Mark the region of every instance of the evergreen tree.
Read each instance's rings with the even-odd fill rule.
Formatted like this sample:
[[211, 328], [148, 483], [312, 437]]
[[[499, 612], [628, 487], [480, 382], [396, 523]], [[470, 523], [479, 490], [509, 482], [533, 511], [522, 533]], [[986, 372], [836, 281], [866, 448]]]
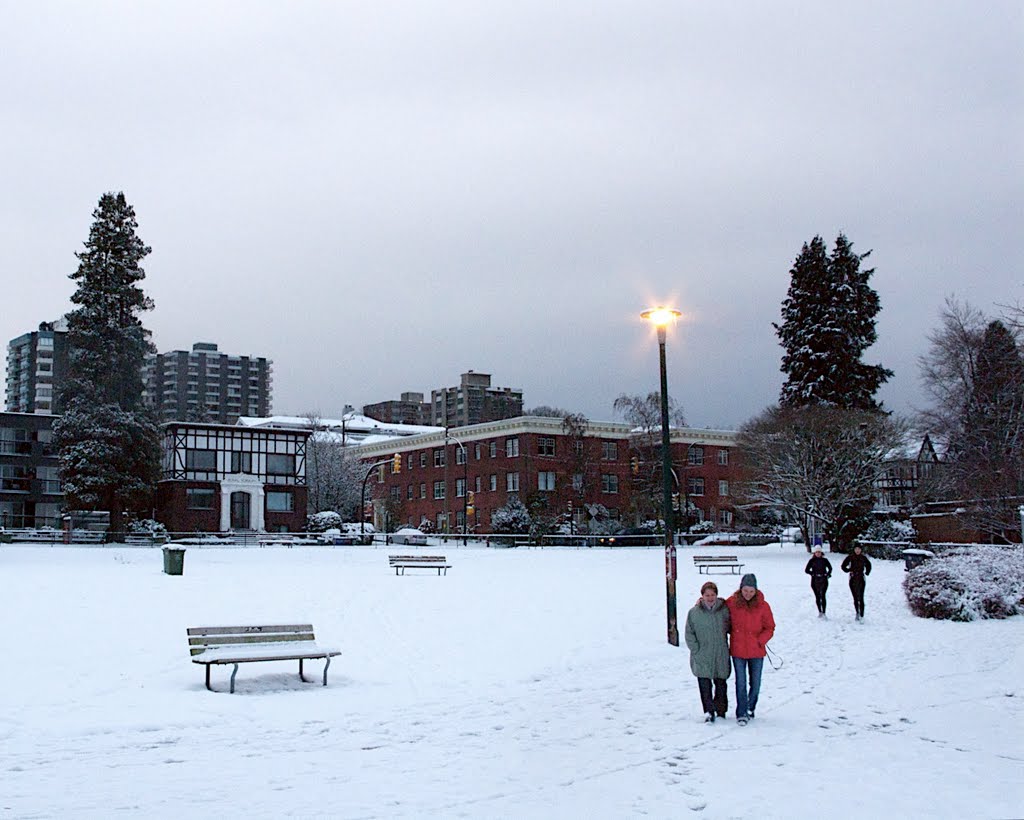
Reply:
[[820, 235], [804, 244], [790, 271], [791, 281], [787, 296], [782, 305], [782, 323], [773, 325], [785, 351], [780, 368], [788, 377], [781, 390], [780, 405], [794, 407], [826, 405], [849, 409], [875, 410], [880, 408], [873, 397], [881, 385], [894, 374], [880, 365], [868, 365], [861, 361], [863, 354], [876, 340], [875, 319], [880, 309], [878, 294], [868, 285], [874, 269], [861, 270], [861, 263], [871, 253], [855, 254], [851, 242], [840, 233], [830, 255]]
[[59, 468], [69, 509], [109, 510], [111, 533], [117, 538], [123, 531], [122, 511], [147, 508], [159, 473], [159, 433], [154, 421], [142, 408], [142, 364], [152, 345], [138, 315], [154, 306], [139, 286], [145, 275], [139, 263], [151, 250], [137, 237], [135, 213], [122, 193], [106, 193], [99, 199], [84, 251], [76, 253], [80, 265], [69, 277], [78, 283], [72, 300], [78, 307], [68, 314], [69, 373], [60, 397], [66, 413], [54, 424], [54, 440], [59, 456]]
[[956, 429], [950, 439], [949, 468], [958, 497], [966, 500], [966, 517], [979, 529], [995, 538], [1001, 539], [1019, 528], [1018, 508], [1024, 492], [1024, 361], [1014, 335], [1002, 322], [996, 320], [989, 323], [979, 338], [972, 379]]
[[1021, 446], [1022, 391], [1024, 391], [1024, 361], [1013, 334], [1000, 320], [989, 322], [982, 336], [978, 352], [976, 373], [972, 393], [965, 414], [963, 427], [966, 434], [975, 437], [994, 458], [1003, 457]]

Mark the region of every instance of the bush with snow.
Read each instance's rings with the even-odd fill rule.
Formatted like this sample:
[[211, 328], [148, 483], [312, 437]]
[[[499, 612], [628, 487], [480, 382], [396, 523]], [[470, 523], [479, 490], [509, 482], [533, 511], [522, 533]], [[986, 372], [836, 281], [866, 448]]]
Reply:
[[709, 520], [704, 520], [694, 524], [689, 529], [690, 534], [708, 533], [714, 533], [717, 529], [717, 528], [714, 522]]
[[[883, 560], [903, 560], [903, 550], [909, 545], [905, 542], [871, 541], [859, 538], [854, 541], [860, 545], [865, 553], [872, 559]], [[835, 552], [845, 552], [837, 547]]]
[[532, 521], [528, 510], [518, 497], [512, 496], [505, 505], [495, 510], [491, 517], [491, 526], [493, 531], [497, 533], [522, 534], [529, 532]]
[[342, 518], [337, 512], [331, 511], [324, 511], [307, 516], [307, 531], [313, 533], [322, 533], [329, 529], [340, 529], [343, 523]]
[[128, 532], [132, 534], [157, 535], [165, 535], [167, 532], [165, 525], [153, 519], [142, 519], [129, 522], [128, 527]]
[[956, 549], [925, 562], [907, 573], [902, 586], [913, 614], [921, 617], [959, 621], [1006, 618], [1024, 612], [1024, 546], [1008, 546], [974, 545]]
[[894, 519], [874, 520], [859, 537], [863, 540], [882, 542], [892, 542], [907, 543], [914, 542], [916, 538], [916, 532], [911, 521]]

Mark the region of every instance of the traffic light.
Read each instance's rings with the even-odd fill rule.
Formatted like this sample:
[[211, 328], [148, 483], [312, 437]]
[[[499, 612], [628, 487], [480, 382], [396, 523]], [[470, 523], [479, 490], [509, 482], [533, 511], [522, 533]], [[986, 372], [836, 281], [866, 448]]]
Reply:
[[631, 472], [636, 476], [639, 472], [639, 458], [635, 456], [631, 458]]
[[675, 512], [680, 510], [680, 497], [679, 493], [673, 493], [671, 501], [672, 501], [672, 508]]
[[396, 453], [393, 457], [392, 466], [392, 473], [397, 474], [401, 472], [401, 466], [402, 458], [400, 454]]
[[473, 514], [474, 510], [474, 491], [468, 491], [467, 495], [466, 504], [466, 514]]

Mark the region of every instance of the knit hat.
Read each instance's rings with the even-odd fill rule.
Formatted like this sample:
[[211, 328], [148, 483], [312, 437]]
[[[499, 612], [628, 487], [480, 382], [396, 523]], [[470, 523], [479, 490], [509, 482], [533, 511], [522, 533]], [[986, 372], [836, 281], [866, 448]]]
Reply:
[[823, 552], [823, 547], [819, 544], [815, 544], [812, 551], [816, 553]]
[[742, 587], [740, 588], [748, 586], [757, 589], [757, 581], [756, 577], [753, 573], [749, 573], [742, 576], [740, 586]]

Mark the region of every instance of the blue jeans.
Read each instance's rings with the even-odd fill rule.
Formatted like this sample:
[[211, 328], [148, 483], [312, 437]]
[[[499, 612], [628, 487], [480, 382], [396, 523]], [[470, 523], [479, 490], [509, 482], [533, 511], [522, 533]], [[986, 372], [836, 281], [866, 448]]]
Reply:
[[[737, 704], [736, 714], [737, 718], [750, 715], [755, 711], [759, 695], [764, 659], [763, 657], [747, 659], [732, 657], [735, 673], [736, 700]], [[749, 673], [749, 689], [748, 686], [748, 671]]]

